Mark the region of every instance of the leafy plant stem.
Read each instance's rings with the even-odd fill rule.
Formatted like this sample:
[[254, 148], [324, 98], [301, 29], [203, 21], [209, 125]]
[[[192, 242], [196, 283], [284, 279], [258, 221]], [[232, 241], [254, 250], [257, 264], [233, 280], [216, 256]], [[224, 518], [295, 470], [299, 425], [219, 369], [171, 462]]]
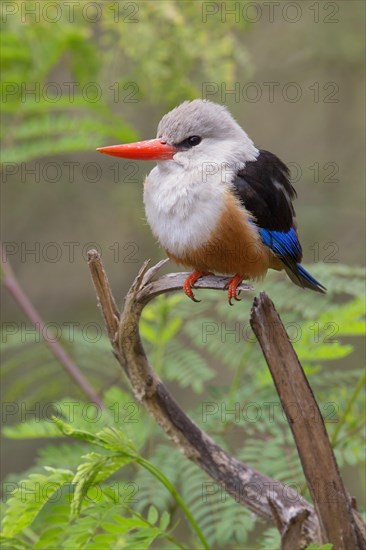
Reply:
[[182, 545], [173, 537], [169, 535], [165, 534], [165, 538], [171, 542], [176, 546], [182, 550], [186, 550], [186, 548]]
[[208, 543], [198, 525], [196, 521], [189, 510], [181, 496], [165, 475], [151, 463], [140, 456], [137, 460], [138, 463], [147, 470], [163, 484], [171, 494], [174, 498], [183, 511], [187, 518], [203, 545], [206, 550], [210, 550]]

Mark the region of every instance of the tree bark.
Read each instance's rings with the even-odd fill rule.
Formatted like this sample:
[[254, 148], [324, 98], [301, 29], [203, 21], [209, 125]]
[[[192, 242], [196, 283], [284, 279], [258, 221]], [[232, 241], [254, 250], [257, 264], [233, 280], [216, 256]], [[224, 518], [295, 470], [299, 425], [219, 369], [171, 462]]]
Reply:
[[293, 435], [316, 512], [319, 519], [323, 542], [332, 542], [335, 550], [347, 550], [355, 548], [365, 548], [365, 534], [360, 531], [356, 523], [351, 498], [345, 490], [328, 436], [322, 416], [310, 386], [280, 318], [272, 302], [264, 292], [255, 298], [252, 310], [251, 325], [257, 337], [266, 360]]

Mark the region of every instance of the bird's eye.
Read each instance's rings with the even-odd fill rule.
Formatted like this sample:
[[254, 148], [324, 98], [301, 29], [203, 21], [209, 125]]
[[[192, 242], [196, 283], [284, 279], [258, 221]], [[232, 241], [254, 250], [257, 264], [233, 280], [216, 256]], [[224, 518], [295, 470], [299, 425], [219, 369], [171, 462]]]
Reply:
[[188, 149], [197, 145], [201, 142], [202, 138], [198, 136], [194, 135], [187, 138], [180, 142], [181, 143], [176, 144], [176, 147], [186, 149]]
[[192, 147], [197, 145], [201, 142], [201, 138], [200, 137], [195, 135], [196, 136], [191, 136], [186, 140], [188, 144], [188, 145]]

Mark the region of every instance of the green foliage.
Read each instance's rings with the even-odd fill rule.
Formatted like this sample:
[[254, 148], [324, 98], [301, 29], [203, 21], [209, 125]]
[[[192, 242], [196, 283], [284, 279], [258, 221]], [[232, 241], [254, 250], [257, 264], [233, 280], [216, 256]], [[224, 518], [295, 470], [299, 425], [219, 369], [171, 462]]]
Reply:
[[[18, 330], [12, 335], [4, 322], [2, 334], [2, 363], [3, 399], [4, 403], [22, 402], [26, 408], [35, 408], [41, 411], [44, 403], [55, 402], [54, 407], [58, 408], [60, 395], [69, 395], [69, 376], [60, 368], [59, 363], [42, 339], [42, 334], [37, 330], [29, 327], [28, 335], [24, 336], [24, 330]], [[106, 380], [122, 378], [122, 372], [116, 369], [116, 363], [110, 351], [109, 340], [104, 335], [95, 345], [86, 339], [84, 333], [75, 330], [71, 338], [59, 339], [59, 342], [74, 360], [80, 369], [84, 371], [90, 382], [99, 388], [103, 388]], [[73, 393], [70, 397], [70, 407], [72, 402], [82, 397], [82, 394], [75, 385], [72, 389]], [[47, 386], [42, 382], [47, 378]], [[50, 416], [48, 409], [45, 415]], [[103, 370], [99, 367], [103, 363]]]
[[[98, 52], [100, 45], [94, 40], [90, 40], [91, 30], [82, 14], [82, 4], [76, 6], [74, 22], [69, 16], [67, 10], [61, 9], [61, 20], [50, 22], [43, 18], [36, 24], [24, 24], [21, 15], [21, 2], [17, 1], [19, 16], [6, 17], [7, 22], [2, 33], [3, 104], [2, 137], [4, 162], [25, 162], [32, 159], [52, 155], [94, 149], [96, 144], [112, 137], [117, 140], [132, 140], [136, 138], [136, 134], [131, 127], [122, 121], [116, 126], [111, 106], [105, 101], [98, 75], [102, 65]], [[62, 68], [65, 75], [64, 82], [53, 82], [52, 73], [56, 68]], [[27, 3], [30, 10], [39, 8], [39, 3], [31, 1]]]
[[281, 545], [281, 541], [279, 532], [276, 528], [272, 527], [268, 529], [267, 529], [263, 535], [260, 545], [259, 550], [278, 549], [279, 549]]
[[48, 525], [33, 547], [37, 549], [59, 548], [72, 550], [76, 548], [92, 548], [96, 550], [104, 550], [126, 548], [149, 548], [155, 539], [166, 536], [167, 521], [171, 519], [165, 515], [155, 519], [150, 512], [147, 519], [127, 509], [120, 504], [113, 501], [108, 494], [104, 494], [91, 505], [86, 506], [77, 521], [70, 523], [67, 516], [67, 506], [63, 505], [55, 507], [47, 516]]
[[[26, 528], [32, 525], [46, 503], [50, 504], [55, 492], [67, 483], [72, 485], [68, 515], [57, 512], [58, 522], [57, 526], [41, 532], [34, 547], [43, 548], [51, 542], [62, 548], [138, 548], [148, 548], [157, 537], [165, 537], [177, 545], [166, 530], [170, 523], [170, 516], [167, 511], [163, 511], [159, 521], [159, 511], [153, 506], [149, 507], [146, 518], [124, 505], [118, 490], [101, 484], [118, 470], [132, 462], [136, 462], [156, 478], [171, 494], [184, 513], [205, 548], [209, 548], [194, 518], [179, 494], [171, 483], [161, 471], [139, 454], [133, 441], [129, 439], [123, 431], [114, 427], [106, 427], [95, 434], [75, 427], [55, 417], [54, 422], [63, 435], [103, 449], [104, 453], [90, 452], [82, 456], [82, 461], [78, 466], [75, 474], [68, 470], [46, 468], [48, 475], [31, 473], [11, 495], [3, 522], [3, 535], [6, 541], [22, 531], [27, 538]], [[67, 539], [61, 538], [66, 525], [68, 529]], [[119, 515], [125, 508], [132, 517]], [[48, 524], [52, 520], [48, 517]]]
[[[145, 74], [147, 87], [143, 84], [141, 92], [144, 97], [148, 95], [157, 101], [163, 99], [170, 108], [184, 99], [192, 99], [202, 94], [202, 83], [234, 82], [236, 69], [241, 66], [248, 74], [249, 58], [240, 41], [240, 37], [237, 30], [244, 30], [247, 24], [242, 18], [239, 24], [234, 19], [228, 18], [225, 25], [220, 24], [220, 14], [204, 19], [202, 4], [198, 2], [181, 2], [174, 0], [168, 3], [162, 2], [146, 2], [138, 4], [138, 14], [136, 14], [139, 24], [134, 26], [134, 33], [126, 33], [122, 25], [117, 28], [112, 18], [107, 21], [108, 29], [117, 33], [118, 45], [132, 63], [129, 78], [133, 81], [140, 81], [139, 74]], [[235, 7], [235, 1], [226, 4], [228, 10]], [[150, 51], [154, 51], [153, 59], [145, 53]], [[206, 28], [202, 33], [202, 22]]]
[[183, 387], [191, 387], [197, 393], [202, 393], [206, 382], [214, 377], [214, 371], [207, 365], [207, 361], [201, 353], [192, 347], [187, 347], [184, 354], [181, 353], [182, 343], [174, 337], [181, 333], [183, 322], [182, 317], [179, 311], [183, 304], [184, 296], [177, 295], [167, 299], [163, 296], [158, 298], [145, 310], [140, 324], [141, 336], [147, 343], [148, 352], [152, 352], [152, 361], [156, 370], [166, 380], [175, 380]]
[[7, 512], [3, 521], [3, 535], [6, 537], [12, 537], [19, 533], [31, 524], [36, 516], [42, 509], [43, 507], [64, 484], [71, 482], [73, 473], [71, 471], [51, 468], [47, 468], [47, 475], [35, 474], [30, 474], [29, 478], [21, 481], [20, 485], [13, 493], [8, 502]]
[[[69, 152], [89, 151], [113, 138], [117, 142], [132, 141], [137, 138], [135, 131], [124, 119], [124, 104], [135, 103], [143, 97], [160, 104], [164, 97], [167, 109], [186, 99], [191, 99], [202, 95], [202, 82], [217, 82], [234, 81], [236, 68], [249, 66], [244, 49], [240, 46], [235, 21], [219, 26], [216, 17], [209, 17], [205, 25], [207, 32], [202, 34], [202, 6], [196, 2], [181, 2], [173, 0], [168, 4], [160, 2], [102, 2], [100, 19], [91, 25], [93, 5], [85, 15], [83, 3], [73, 4], [71, 12], [61, 1], [60, 18], [53, 21], [44, 16], [36, 23], [31, 15], [25, 22], [22, 13], [23, 0], [15, 0], [14, 16], [5, 15], [1, 38], [3, 115], [2, 120], [3, 162], [23, 163], [32, 159]], [[106, 66], [113, 72], [115, 80], [113, 86], [105, 79]], [[27, 10], [40, 11], [39, 2], [27, 0]], [[64, 82], [54, 82], [53, 75], [58, 68], [64, 76]], [[154, 57], [145, 54], [154, 50]], [[116, 125], [116, 113], [120, 119]]]
[[333, 546], [332, 544], [327, 544], [319, 546], [316, 544], [312, 544], [308, 546], [306, 550], [332, 550]]

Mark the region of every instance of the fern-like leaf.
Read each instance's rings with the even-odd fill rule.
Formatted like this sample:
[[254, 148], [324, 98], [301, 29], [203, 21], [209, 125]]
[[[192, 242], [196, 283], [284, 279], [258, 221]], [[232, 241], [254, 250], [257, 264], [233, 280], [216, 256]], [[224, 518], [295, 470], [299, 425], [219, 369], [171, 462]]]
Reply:
[[73, 475], [72, 471], [59, 469], [46, 468], [48, 474], [31, 474], [29, 478], [21, 481], [18, 488], [15, 490], [8, 501], [6, 513], [3, 522], [3, 534], [7, 537], [12, 537], [31, 524], [37, 515], [49, 499], [64, 485], [71, 482]]

